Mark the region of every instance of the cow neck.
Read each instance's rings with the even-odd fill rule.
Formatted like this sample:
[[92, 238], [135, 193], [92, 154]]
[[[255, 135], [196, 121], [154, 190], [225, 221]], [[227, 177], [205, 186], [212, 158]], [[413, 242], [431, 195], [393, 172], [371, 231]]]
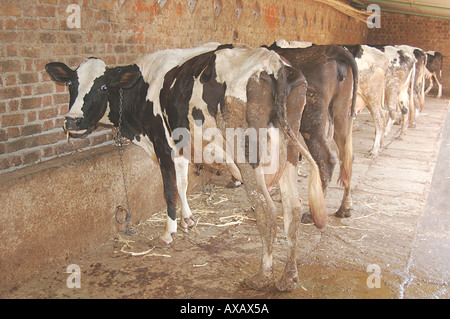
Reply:
[[146, 84], [142, 77], [141, 77], [133, 87], [128, 89], [122, 89], [122, 98], [120, 93], [120, 89], [116, 88], [111, 90], [108, 100], [110, 108], [109, 120], [112, 122], [115, 127], [119, 128], [120, 111], [121, 105], [122, 103], [122, 114], [120, 128], [123, 136], [132, 141], [136, 135], [142, 134], [139, 123], [141, 119], [139, 115], [142, 109], [145, 105], [148, 84]]

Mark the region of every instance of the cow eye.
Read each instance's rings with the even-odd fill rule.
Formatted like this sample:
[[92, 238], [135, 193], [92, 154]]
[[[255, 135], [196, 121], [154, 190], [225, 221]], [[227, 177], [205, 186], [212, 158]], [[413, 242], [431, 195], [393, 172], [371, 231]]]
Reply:
[[70, 81], [67, 82], [67, 83], [69, 87], [72, 86], [72, 82]]
[[102, 90], [100, 91], [106, 91], [108, 87], [106, 86], [108, 85], [102, 85], [100, 89]]

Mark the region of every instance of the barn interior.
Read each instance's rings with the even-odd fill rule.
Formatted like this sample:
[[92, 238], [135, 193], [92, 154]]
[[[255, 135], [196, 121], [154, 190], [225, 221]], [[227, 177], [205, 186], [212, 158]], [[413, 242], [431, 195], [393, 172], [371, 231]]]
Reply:
[[[1, 58], [0, 63], [0, 204], [3, 208], [0, 214], [0, 296], [7, 298], [34, 298], [22, 288], [43, 274], [59, 272], [54, 278], [67, 278], [62, 270], [117, 236], [124, 237], [125, 225], [117, 222], [116, 206], [125, 202], [122, 167], [111, 129], [100, 127], [90, 135], [81, 139], [68, 138], [63, 129], [63, 117], [68, 111], [69, 92], [66, 85], [54, 82], [45, 70], [45, 64], [59, 60], [74, 68], [87, 58], [93, 56], [101, 58], [110, 66], [127, 65], [142, 55], [165, 49], [194, 47], [208, 42], [239, 43], [255, 47], [272, 44], [275, 40], [308, 41], [317, 44], [404, 44], [440, 53], [444, 56], [442, 70], [443, 96], [436, 100], [437, 85], [430, 91], [425, 107], [426, 116], [419, 117], [418, 127], [408, 130], [410, 146], [419, 138], [429, 138], [419, 142], [420, 146], [412, 150], [398, 145], [396, 159], [400, 162], [403, 156], [411, 156], [402, 169], [420, 169], [424, 179], [418, 183], [410, 176], [393, 186], [413, 195], [404, 206], [411, 211], [415, 200], [421, 203], [413, 217], [415, 228], [420, 226], [426, 207], [434, 170], [441, 146], [449, 143], [443, 139], [450, 95], [450, 5], [447, 0], [417, 1], [403, 0], [158, 0], [18, 0], [13, 2], [1, 0], [0, 17]], [[138, 146], [126, 145], [123, 160], [133, 225], [144, 223], [165, 209], [162, 184], [158, 166]], [[409, 259], [405, 259], [405, 267], [387, 273], [404, 288], [387, 287], [382, 293], [372, 295], [365, 290], [355, 298], [449, 298], [449, 225], [447, 221], [439, 226], [439, 258], [445, 266], [440, 270], [443, 277], [426, 279], [431, 286], [427, 294], [405, 293], [405, 287], [428, 286], [423, 282], [414, 282], [410, 273], [402, 276], [402, 269], [409, 269]], [[189, 194], [198, 194], [205, 185], [205, 181], [218, 180], [213, 172], [190, 169]], [[358, 202], [361, 216], [354, 212], [356, 218], [376, 213], [376, 205], [370, 203], [374, 196], [396, 199], [380, 186], [381, 190]], [[363, 154], [368, 148], [373, 129], [368, 112], [357, 126], [366, 140], [355, 146]], [[331, 281], [338, 268], [347, 273], [358, 267], [364, 284], [367, 264], [378, 264], [370, 261], [353, 266], [349, 261], [343, 266], [336, 266], [326, 280]], [[72, 295], [70, 290], [59, 294], [33, 295], [46, 298], [85, 298], [89, 295]], [[351, 292], [334, 294], [323, 287], [323, 298], [351, 298]], [[362, 169], [379, 168], [389, 164], [381, 162], [375, 165], [362, 155]], [[183, 292], [178, 295], [174, 293], [178, 297], [208, 298], [208, 294]], [[417, 228], [407, 230], [411, 242], [417, 243]], [[306, 264], [305, 268], [312, 267], [314, 259], [325, 259], [326, 251], [320, 258], [317, 252]], [[201, 269], [206, 269], [208, 260], [192, 262]], [[273, 291], [251, 297], [273, 298]], [[366, 236], [358, 233], [352, 240], [364, 242]], [[155, 289], [154, 294], [136, 296], [145, 298], [159, 298]], [[367, 19], [374, 19], [380, 23], [369, 28]], [[314, 289], [303, 284], [298, 291], [303, 292]], [[420, 162], [413, 162], [426, 153], [431, 154]], [[298, 297], [320, 298], [320, 293]], [[246, 297], [237, 284], [237, 296]], [[313, 231], [306, 230], [317, 241], [321, 241]], [[361, 178], [359, 189], [362, 193], [365, 184]], [[380, 243], [389, 251], [388, 240]], [[256, 232], [251, 234], [253, 241], [258, 242]], [[389, 203], [383, 207], [389, 215]], [[392, 138], [393, 146], [401, 142]], [[116, 294], [106, 295], [113, 298], [121, 296]], [[255, 266], [259, 251], [255, 251]], [[285, 295], [275, 295], [281, 298], [290, 298]], [[372, 16], [379, 10], [380, 16]]]

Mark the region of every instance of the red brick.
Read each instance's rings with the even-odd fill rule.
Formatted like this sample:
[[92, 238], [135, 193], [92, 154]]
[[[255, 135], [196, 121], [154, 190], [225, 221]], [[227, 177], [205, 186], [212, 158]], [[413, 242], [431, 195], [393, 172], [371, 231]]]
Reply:
[[55, 17], [56, 13], [56, 10], [55, 6], [37, 6], [36, 9], [36, 15], [39, 17]]
[[20, 6], [16, 4], [12, 4], [14, 3], [10, 1], [6, 2], [2, 2], [2, 4], [0, 7], [0, 16], [20, 16], [21, 14]]
[[19, 139], [16, 139], [12, 141], [5, 144], [6, 146], [6, 152], [9, 153], [17, 152], [18, 151], [26, 148], [27, 146], [27, 140], [23, 138]]
[[7, 131], [4, 129], [0, 129], [0, 141], [6, 141], [8, 140]]
[[42, 145], [46, 145], [53, 144], [65, 139], [65, 135], [62, 129], [61, 130], [60, 132], [54, 132], [42, 135], [39, 136], [39, 144]]
[[4, 170], [10, 168], [10, 163], [8, 159], [2, 158], [4, 159], [0, 159], [0, 170]]
[[20, 74], [19, 77], [20, 84], [25, 84], [34, 83], [38, 82], [38, 75], [35, 73], [23, 73], [25, 74]]
[[40, 111], [39, 112], [39, 120], [42, 120], [57, 117], [58, 115], [58, 110], [57, 108], [53, 108], [51, 109], [47, 109]]
[[55, 105], [58, 104], [69, 103], [69, 94], [54, 94], [53, 97], [53, 101]]
[[39, 35], [39, 39], [41, 43], [54, 43], [56, 42], [56, 38], [54, 34], [50, 32], [46, 32], [44, 33], [40, 33]]
[[0, 61], [0, 73], [13, 72], [19, 72], [21, 69], [21, 62], [17, 60], [8, 60], [4, 61]]
[[23, 114], [18, 114], [8, 115], [6, 114], [2, 116], [2, 127], [9, 127], [23, 125], [24, 123], [25, 115]]
[[22, 131], [21, 136], [27, 136], [37, 134], [41, 132], [42, 131], [42, 127], [41, 124], [35, 124], [31, 125], [28, 125], [23, 127], [21, 131]]
[[7, 135], [9, 139], [11, 139], [16, 138], [20, 136], [20, 129], [17, 127], [9, 127], [11, 128], [7, 128]]
[[34, 151], [32, 152], [26, 153], [26, 154], [22, 156], [22, 164], [25, 165], [34, 163], [38, 161], [39, 161], [40, 157], [40, 151]]
[[42, 99], [42, 97], [32, 97], [30, 98], [23, 98], [21, 101], [21, 109], [23, 110], [27, 110], [41, 107]]

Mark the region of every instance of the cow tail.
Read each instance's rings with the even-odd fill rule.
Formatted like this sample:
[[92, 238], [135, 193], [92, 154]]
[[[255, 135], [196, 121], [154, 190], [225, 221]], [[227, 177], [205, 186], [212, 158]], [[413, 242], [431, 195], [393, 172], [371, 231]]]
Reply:
[[[302, 145], [298, 138], [298, 132], [294, 133], [287, 120], [287, 107], [286, 109], [287, 97], [290, 90], [290, 86], [287, 79], [287, 72], [286, 67], [281, 67], [278, 73], [277, 84], [275, 95], [275, 104], [277, 112], [277, 116], [283, 131], [285, 134], [296, 148], [308, 162], [310, 166], [310, 175], [308, 191], [308, 198], [311, 214], [316, 227], [320, 230], [325, 228], [327, 218], [325, 201], [322, 186], [319, 169], [317, 164], [310, 153], [306, 146]], [[296, 85], [300, 85], [301, 82], [306, 86], [306, 81], [301, 73], [300, 74], [304, 81], [298, 81]]]
[[353, 80], [353, 91], [351, 107], [350, 111], [350, 115], [352, 118], [355, 114], [355, 105], [357, 97], [358, 83], [358, 69], [355, 58], [353, 56], [348, 50], [344, 48], [339, 46], [338, 49], [341, 53], [342, 58], [343, 57], [345, 62], [350, 66], [352, 70]]

